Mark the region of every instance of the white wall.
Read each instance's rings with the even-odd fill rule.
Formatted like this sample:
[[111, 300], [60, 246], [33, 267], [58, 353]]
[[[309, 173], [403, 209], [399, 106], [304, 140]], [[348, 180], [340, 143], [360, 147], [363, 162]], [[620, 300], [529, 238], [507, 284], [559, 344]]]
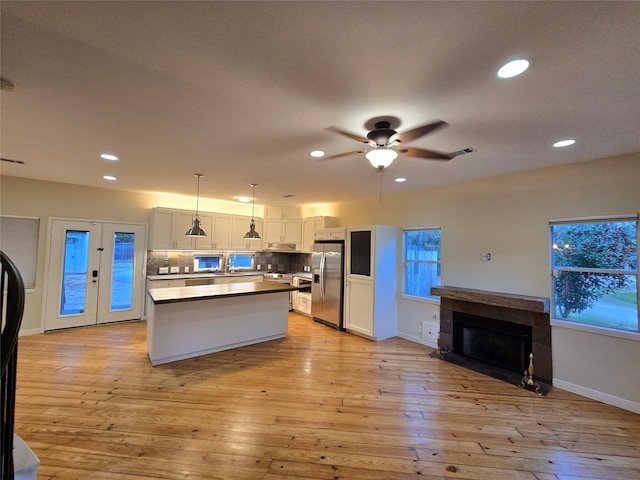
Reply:
[[[550, 297], [548, 238], [549, 219], [638, 213], [640, 209], [640, 153], [404, 194], [385, 195], [364, 200], [334, 204], [304, 213], [338, 216], [340, 226], [382, 224], [400, 227], [442, 227], [442, 284], [545, 297]], [[41, 217], [36, 291], [28, 295], [22, 330], [40, 329], [46, 231], [49, 216], [59, 217], [148, 223], [150, 208], [157, 206], [191, 208], [188, 200], [107, 189], [98, 189], [9, 177], [0, 177], [1, 214]], [[553, 327], [554, 382], [564, 388], [608, 402], [640, 413], [640, 392], [639, 386], [640, 343], [637, 335], [628, 338], [608, 337], [588, 332]], [[401, 336], [418, 341], [418, 325], [421, 320], [432, 321], [433, 313], [438, 313], [438, 306], [430, 303], [399, 299], [398, 328]], [[480, 262], [481, 252], [492, 252], [492, 261]], [[218, 210], [212, 201], [204, 210]], [[232, 211], [242, 215], [251, 211]]]
[[[544, 297], [551, 296], [548, 225], [550, 219], [627, 214], [637, 214], [640, 210], [640, 153], [552, 168], [411, 193], [383, 196], [382, 203], [376, 198], [339, 204], [332, 210], [342, 225], [386, 224], [401, 227], [442, 227], [442, 284], [447, 285]], [[640, 336], [628, 334], [626, 339], [554, 326], [552, 330], [554, 373], [554, 383], [566, 389], [623, 407], [640, 413], [640, 372]], [[431, 321], [437, 305], [400, 298], [398, 314], [398, 330], [402, 337], [423, 343], [418, 336], [419, 323], [424, 320]], [[481, 252], [491, 252], [491, 262], [481, 262]]]

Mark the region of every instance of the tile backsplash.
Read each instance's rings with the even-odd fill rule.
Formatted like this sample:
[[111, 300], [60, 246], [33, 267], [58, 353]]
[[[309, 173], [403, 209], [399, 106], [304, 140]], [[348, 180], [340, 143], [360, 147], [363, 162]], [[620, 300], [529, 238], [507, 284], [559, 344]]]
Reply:
[[[272, 252], [255, 252], [255, 265], [260, 265], [263, 272], [300, 272], [304, 271], [304, 266], [311, 266], [311, 254], [301, 253], [294, 253]], [[213, 252], [207, 251], [149, 251], [147, 255], [147, 275], [157, 275], [160, 267], [178, 267], [181, 274], [185, 274], [185, 267], [188, 267], [189, 273], [193, 273], [194, 256]], [[226, 257], [229, 252], [222, 252]], [[268, 268], [270, 264], [272, 268]]]

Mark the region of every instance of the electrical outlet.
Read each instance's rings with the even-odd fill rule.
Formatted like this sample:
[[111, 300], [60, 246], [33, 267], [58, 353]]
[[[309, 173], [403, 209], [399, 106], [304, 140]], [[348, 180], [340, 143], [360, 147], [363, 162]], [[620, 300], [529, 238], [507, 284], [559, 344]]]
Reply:
[[190, 269], [189, 266], [185, 266], [184, 269], [184, 273], [189, 273]]
[[268, 264], [267, 267], [268, 270], [271, 270], [272, 266], [271, 264]]
[[262, 265], [261, 264], [257, 264], [257, 270], [261, 270], [262, 269]]
[[178, 267], [180, 266], [174, 266], [170, 267], [170, 273], [175, 274], [179, 273], [180, 268]]

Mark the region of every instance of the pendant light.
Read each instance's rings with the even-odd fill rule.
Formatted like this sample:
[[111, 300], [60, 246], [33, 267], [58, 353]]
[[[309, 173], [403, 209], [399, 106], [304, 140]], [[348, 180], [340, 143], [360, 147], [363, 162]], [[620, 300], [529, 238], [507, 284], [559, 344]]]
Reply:
[[199, 212], [199, 187], [200, 179], [204, 174], [196, 173], [193, 175], [197, 177], [197, 190], [196, 213], [191, 228], [186, 231], [185, 235], [192, 237], [201, 237], [206, 236], [206, 232], [202, 229], [200, 225]]
[[250, 228], [248, 232], [244, 236], [243, 238], [249, 240], [260, 240], [261, 238], [259, 234], [255, 229], [254, 211], [255, 201], [255, 187], [258, 185], [253, 183], [249, 185], [252, 187], [252, 216], [250, 224]]

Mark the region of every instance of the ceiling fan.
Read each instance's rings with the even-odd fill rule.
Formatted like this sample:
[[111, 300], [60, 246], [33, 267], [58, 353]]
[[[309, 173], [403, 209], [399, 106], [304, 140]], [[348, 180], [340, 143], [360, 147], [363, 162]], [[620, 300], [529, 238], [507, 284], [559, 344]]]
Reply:
[[397, 132], [392, 126], [391, 120], [398, 120], [394, 117], [371, 119], [366, 125], [373, 123], [374, 128], [367, 133], [366, 138], [336, 127], [328, 127], [327, 130], [346, 136], [352, 139], [369, 145], [373, 149], [358, 150], [334, 155], [324, 158], [327, 160], [364, 153], [366, 157], [374, 168], [384, 171], [399, 155], [420, 158], [444, 161], [448, 161], [460, 154], [475, 150], [467, 149], [452, 153], [445, 153], [404, 145], [449, 124], [440, 120], [417, 127], [402, 133]]

